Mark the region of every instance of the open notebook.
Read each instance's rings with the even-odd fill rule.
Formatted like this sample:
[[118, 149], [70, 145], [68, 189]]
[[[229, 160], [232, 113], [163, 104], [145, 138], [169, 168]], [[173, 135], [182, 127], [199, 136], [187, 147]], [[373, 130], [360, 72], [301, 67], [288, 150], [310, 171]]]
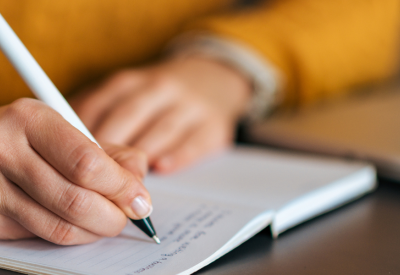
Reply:
[[61, 247], [39, 239], [0, 242], [0, 267], [25, 273], [42, 274], [109, 274], [118, 275], [141, 274], [190, 274], [220, 257], [248, 239], [270, 224], [274, 236], [308, 219], [330, 210], [373, 190], [375, 186], [375, 171], [373, 167], [363, 163], [283, 153], [252, 148], [239, 147], [182, 172], [169, 176], [148, 176], [146, 183], [152, 195], [154, 206], [152, 219], [162, 244], [157, 245], [129, 222], [119, 237], [103, 239], [95, 243], [79, 246]]

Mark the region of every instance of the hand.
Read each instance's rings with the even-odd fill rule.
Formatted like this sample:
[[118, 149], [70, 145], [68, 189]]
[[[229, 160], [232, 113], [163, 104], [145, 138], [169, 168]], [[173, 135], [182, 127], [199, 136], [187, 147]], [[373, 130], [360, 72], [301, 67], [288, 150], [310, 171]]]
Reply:
[[151, 210], [151, 201], [148, 193], [140, 181], [146, 172], [147, 162], [144, 155], [131, 148], [127, 149], [110, 146], [103, 147], [110, 156], [62, 118], [59, 114], [43, 103], [32, 99], [22, 99], [0, 109], [0, 239], [17, 239], [38, 236], [55, 244], [70, 245], [92, 242], [104, 236], [116, 236], [124, 227], [128, 218], [139, 219], [148, 215]]
[[147, 153], [150, 164], [157, 172], [171, 172], [184, 166], [205, 155], [225, 147], [231, 144], [236, 123], [246, 109], [250, 95], [250, 86], [246, 78], [237, 71], [214, 60], [197, 57], [193, 57], [185, 59], [172, 59], [151, 67], [138, 70], [133, 69], [120, 72], [108, 79], [99, 86], [71, 100], [71, 104], [88, 128], [100, 142], [106, 142], [137, 147]]

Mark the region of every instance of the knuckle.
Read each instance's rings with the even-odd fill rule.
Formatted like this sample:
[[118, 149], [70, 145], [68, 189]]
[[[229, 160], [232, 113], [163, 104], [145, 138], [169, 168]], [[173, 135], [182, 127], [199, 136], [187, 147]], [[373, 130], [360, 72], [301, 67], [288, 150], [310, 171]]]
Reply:
[[19, 143], [25, 141], [28, 133], [33, 132], [32, 130], [40, 123], [43, 125], [43, 121], [48, 115], [49, 108], [46, 108], [44, 104], [36, 100], [27, 98], [20, 98], [9, 105], [4, 110], [1, 117], [0, 130], [2, 138], [0, 138], [0, 146], [2, 153], [0, 156], [0, 164], [7, 159], [9, 160], [14, 154], [7, 154], [8, 151], [12, 152], [12, 150], [20, 150]]
[[72, 186], [61, 196], [59, 206], [61, 210], [66, 216], [68, 220], [79, 221], [85, 218], [91, 209], [94, 202], [94, 198], [92, 194], [88, 191]]
[[14, 102], [10, 104], [10, 108], [12, 106], [16, 108], [20, 108], [25, 109], [23, 108], [28, 108], [30, 107], [39, 105], [38, 101], [34, 99], [28, 98], [20, 98], [14, 101]]
[[50, 117], [61, 116], [56, 112], [43, 103], [42, 103], [37, 100], [26, 98], [22, 98], [15, 101], [5, 110], [5, 114], [8, 119], [15, 125], [21, 130], [31, 132], [40, 125], [46, 125]]
[[93, 145], [86, 144], [82, 144], [73, 150], [71, 154], [72, 161], [70, 163], [72, 164], [70, 173], [70, 179], [75, 183], [80, 185], [85, 186], [89, 184], [95, 180], [101, 168], [101, 158], [96, 150], [94, 150]]
[[41, 103], [36, 100], [27, 98], [20, 98], [22, 99], [18, 99], [11, 104], [10, 105], [8, 109], [7, 107], [6, 113], [12, 117], [17, 118], [28, 119], [32, 119], [32, 117], [40, 116], [42, 114], [43, 106]]
[[60, 218], [56, 224], [52, 227], [51, 226], [50, 231], [48, 239], [49, 241], [59, 245], [69, 245], [73, 244], [77, 236], [77, 229], [71, 224]]

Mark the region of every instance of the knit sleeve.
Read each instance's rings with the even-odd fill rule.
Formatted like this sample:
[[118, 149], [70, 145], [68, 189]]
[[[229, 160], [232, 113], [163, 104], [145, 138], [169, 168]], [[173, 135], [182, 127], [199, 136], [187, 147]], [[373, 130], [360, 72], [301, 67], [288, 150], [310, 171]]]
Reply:
[[231, 40], [235, 40], [245, 44], [254, 50], [267, 61], [275, 66], [283, 77], [284, 95], [283, 104], [289, 106], [306, 105], [316, 101], [343, 94], [347, 90], [361, 84], [382, 81], [395, 73], [398, 61], [398, 40], [400, 32], [400, 1], [396, 0], [280, 0], [267, 2], [251, 8], [198, 19], [187, 26], [186, 31], [210, 34]]

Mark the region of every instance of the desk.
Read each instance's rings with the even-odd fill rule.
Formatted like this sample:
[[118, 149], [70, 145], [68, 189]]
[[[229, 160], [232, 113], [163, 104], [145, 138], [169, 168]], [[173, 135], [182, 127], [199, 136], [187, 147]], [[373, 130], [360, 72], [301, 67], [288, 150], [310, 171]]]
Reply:
[[[199, 271], [195, 275], [276, 274], [294, 274], [298, 275], [307, 274], [353, 274], [385, 274], [389, 275], [400, 274], [400, 185], [382, 181], [379, 187], [374, 193], [334, 211], [314, 219], [284, 233], [276, 240], [271, 239], [269, 232], [265, 230], [212, 264]], [[14, 275], [18, 273], [0, 270], [0, 275]]]

